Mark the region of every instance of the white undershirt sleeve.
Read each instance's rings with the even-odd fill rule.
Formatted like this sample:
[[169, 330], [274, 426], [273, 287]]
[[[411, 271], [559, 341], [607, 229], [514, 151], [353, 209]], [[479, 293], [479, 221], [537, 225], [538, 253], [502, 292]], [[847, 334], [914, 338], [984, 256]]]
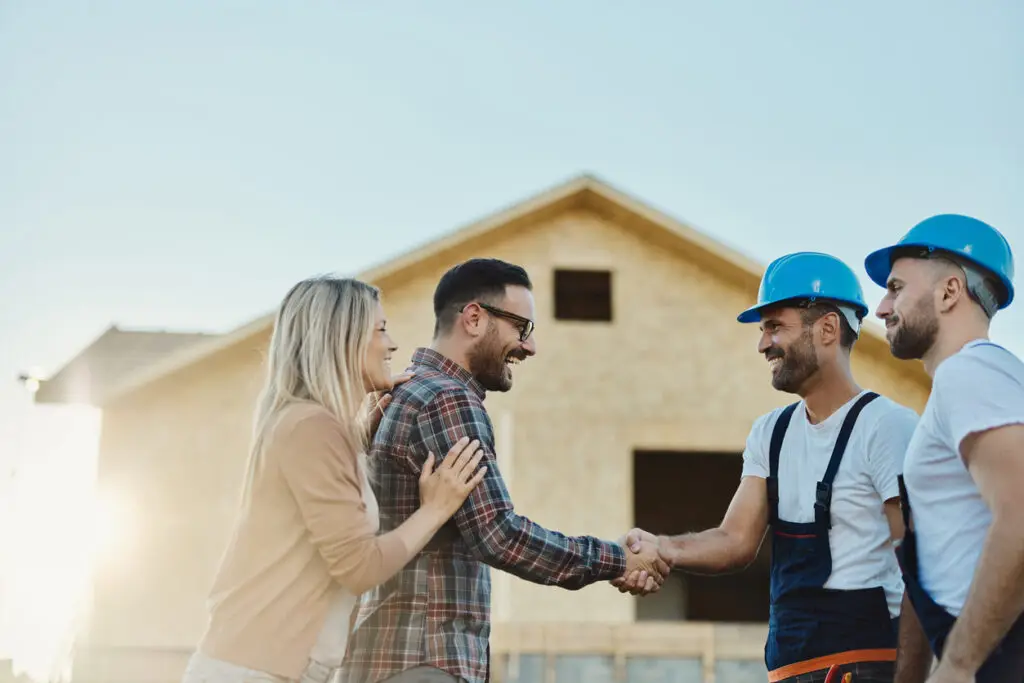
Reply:
[[939, 423], [946, 432], [950, 444], [959, 454], [962, 441], [970, 434], [1008, 425], [1024, 423], [1024, 387], [1017, 374], [1010, 372], [1009, 364], [1020, 362], [1008, 352], [996, 346], [981, 346], [953, 356], [938, 366], [933, 383], [933, 393], [938, 399], [936, 407]]
[[888, 500], [899, 496], [898, 477], [903, 472], [903, 464], [907, 449], [918, 421], [918, 416], [912, 409], [901, 407], [889, 410], [880, 418], [870, 438], [867, 459], [872, 484], [883, 500]]
[[754, 476], [767, 479], [770, 473], [768, 454], [768, 442], [770, 438], [769, 426], [773, 426], [775, 421], [772, 417], [773, 412], [758, 418], [753, 424], [747, 438], [745, 449], [743, 453], [743, 466], [741, 476]]

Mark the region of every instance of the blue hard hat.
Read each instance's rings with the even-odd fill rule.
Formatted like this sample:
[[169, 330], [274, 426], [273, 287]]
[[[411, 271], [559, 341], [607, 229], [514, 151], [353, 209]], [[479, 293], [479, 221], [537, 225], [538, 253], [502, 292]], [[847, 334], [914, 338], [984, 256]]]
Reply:
[[916, 225], [895, 245], [874, 251], [865, 258], [865, 268], [871, 280], [882, 287], [886, 287], [892, 264], [892, 251], [906, 247], [918, 247], [923, 250], [947, 252], [982, 269], [1002, 283], [1006, 295], [1000, 297], [999, 308], [1005, 308], [1012, 302], [1014, 295], [1013, 279], [1014, 275], [1014, 265], [1011, 247], [1003, 235], [993, 227], [978, 219], [956, 214], [942, 214], [928, 218]]
[[736, 319], [742, 323], [757, 322], [761, 319], [761, 309], [791, 300], [828, 301], [838, 304], [846, 304], [855, 308], [859, 318], [863, 318], [868, 312], [859, 280], [853, 270], [838, 258], [820, 252], [797, 252], [780, 257], [768, 265], [762, 278], [758, 293], [757, 304], [741, 313]]

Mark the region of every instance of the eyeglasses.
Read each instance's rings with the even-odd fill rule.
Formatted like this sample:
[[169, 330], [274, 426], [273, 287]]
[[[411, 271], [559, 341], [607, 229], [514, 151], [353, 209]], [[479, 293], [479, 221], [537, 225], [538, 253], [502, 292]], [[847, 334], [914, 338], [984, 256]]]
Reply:
[[474, 302], [483, 309], [496, 316], [501, 317], [516, 323], [519, 329], [519, 338], [520, 342], [525, 342], [532, 335], [535, 326], [534, 321], [497, 307], [479, 302]]

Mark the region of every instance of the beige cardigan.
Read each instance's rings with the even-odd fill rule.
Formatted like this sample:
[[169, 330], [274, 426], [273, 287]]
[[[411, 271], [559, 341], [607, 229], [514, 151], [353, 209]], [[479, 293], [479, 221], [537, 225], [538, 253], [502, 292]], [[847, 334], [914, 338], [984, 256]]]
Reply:
[[407, 550], [396, 536], [376, 536], [377, 520], [368, 516], [361, 485], [364, 481], [357, 456], [338, 421], [319, 405], [301, 402], [285, 409], [268, 432], [253, 479], [251, 499], [242, 507], [209, 598], [210, 620], [198, 648], [203, 654], [242, 666], [293, 679], [300, 677], [327, 613], [335, 582], [356, 595], [386, 580], [405, 564]]

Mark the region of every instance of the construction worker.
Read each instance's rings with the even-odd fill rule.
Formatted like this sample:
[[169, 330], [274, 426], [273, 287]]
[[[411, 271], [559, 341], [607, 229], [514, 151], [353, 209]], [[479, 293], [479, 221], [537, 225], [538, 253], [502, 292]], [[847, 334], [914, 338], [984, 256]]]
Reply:
[[[756, 305], [737, 316], [740, 323], [760, 322], [758, 350], [768, 360], [773, 388], [799, 396], [801, 400], [763, 415], [754, 422], [746, 443], [741, 481], [719, 527], [698, 533], [658, 537], [634, 528], [626, 541], [657, 539], [662, 557], [671, 567], [706, 574], [728, 573], [747, 567], [756, 557], [767, 530], [771, 528], [770, 623], [764, 655], [770, 681], [893, 681], [896, 652], [896, 634], [903, 587], [892, 541], [902, 537], [897, 477], [918, 417], [914, 411], [857, 385], [851, 373], [850, 354], [868, 310], [857, 276], [844, 262], [824, 253], [802, 252], [783, 256], [769, 265], [761, 282]], [[626, 581], [613, 581], [623, 591], [645, 595], [644, 585], [631, 575]]]
[[[891, 353], [899, 359], [920, 359], [933, 381], [931, 393], [908, 450], [901, 485], [902, 506], [908, 531], [899, 551], [910, 609], [905, 601], [897, 679], [901, 683], [939, 682], [1020, 683], [1024, 680], [1024, 386], [1024, 365], [1014, 354], [989, 340], [989, 325], [996, 312], [1009, 306], [1014, 297], [1012, 251], [1006, 239], [993, 227], [973, 218], [950, 214], [931, 217], [915, 226], [897, 244], [871, 253], [864, 263], [869, 277], [887, 290], [875, 314], [885, 321]], [[940, 662], [928, 679], [933, 652]]]

